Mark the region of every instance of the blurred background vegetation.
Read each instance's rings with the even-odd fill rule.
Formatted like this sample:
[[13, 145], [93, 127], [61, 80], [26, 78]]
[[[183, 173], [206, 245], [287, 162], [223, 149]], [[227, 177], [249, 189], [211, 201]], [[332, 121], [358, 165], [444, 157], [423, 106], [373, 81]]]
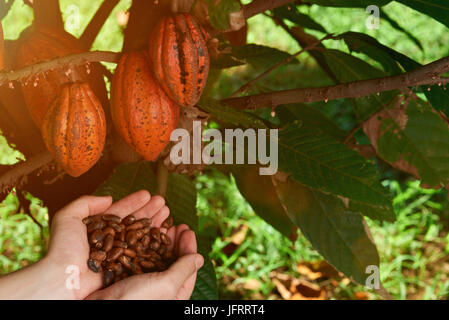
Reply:
[[[252, 299], [378, 299], [376, 294], [352, 283], [324, 262], [300, 233], [296, 242], [291, 242], [258, 217], [240, 194], [234, 180], [216, 171], [210, 171], [195, 180], [199, 192], [198, 211], [202, 233], [213, 241], [211, 257], [215, 263], [221, 298]], [[420, 188], [419, 182], [397, 174], [384, 164], [379, 163], [383, 176], [383, 183], [392, 191], [397, 221], [393, 223], [368, 222], [381, 257], [381, 279], [384, 286], [395, 299], [445, 299], [449, 297], [449, 209], [446, 190], [427, 190]], [[367, 30], [365, 24], [367, 15], [363, 9], [344, 9], [313, 6], [301, 8], [302, 12], [308, 14], [334, 34], [350, 31], [364, 32], [375, 37], [382, 43], [393, 48], [422, 63], [433, 61], [449, 54], [449, 34], [443, 25], [400, 4], [393, 2], [383, 9], [420, 41], [424, 49], [420, 49], [409, 37], [393, 28], [383, 19], [379, 30]], [[0, 275], [12, 272], [38, 260], [45, 254], [49, 234], [47, 211], [38, 200], [28, 195], [32, 203], [30, 213], [36, 222], [20, 207], [13, 192], [0, 206]], [[316, 86], [329, 84], [328, 78], [308, 55], [299, 56], [300, 64], [288, 65], [280, 68], [259, 83], [253, 90], [260, 91]], [[266, 45], [284, 50], [292, 54], [299, 50], [298, 44], [268, 17], [260, 15], [249, 20], [248, 42]], [[121, 51], [123, 37], [121, 30], [126, 23], [130, 0], [122, 0], [111, 15], [94, 44], [94, 49], [116, 51]], [[224, 71], [210, 93], [217, 98], [226, 97], [262, 71], [249, 66], [241, 66]], [[2, 22], [6, 39], [17, 39], [23, 29], [30, 25], [33, 19], [32, 12], [21, 0], [16, 0], [10, 13]], [[80, 18], [79, 25], [67, 26], [68, 31], [78, 37], [100, 5], [102, 1], [74, 0], [60, 0], [65, 20], [74, 4], [79, 8]], [[346, 131], [355, 125], [344, 100], [312, 105], [323, 110]], [[0, 164], [13, 164], [21, 155], [9, 147], [0, 135]], [[349, 52], [343, 41], [326, 41], [326, 46]], [[318, 37], [324, 36], [317, 31], [309, 31]], [[372, 63], [366, 56], [358, 56]]]

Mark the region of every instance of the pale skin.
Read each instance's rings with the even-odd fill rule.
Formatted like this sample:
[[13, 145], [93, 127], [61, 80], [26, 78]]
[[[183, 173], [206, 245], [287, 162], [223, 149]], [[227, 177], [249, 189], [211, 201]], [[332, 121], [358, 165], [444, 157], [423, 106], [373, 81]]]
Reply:
[[[89, 270], [87, 266], [87, 261], [89, 254], [89, 246], [86, 234], [86, 226], [81, 222], [86, 216], [106, 213], [118, 215], [122, 218], [133, 213], [137, 219], [150, 217], [153, 221], [152, 226], [160, 227], [163, 221], [169, 216], [170, 212], [163, 198], [159, 196], [152, 196], [146, 191], [140, 191], [112, 204], [112, 197], [102, 197], [84, 196], [67, 205], [56, 214], [52, 223], [50, 244], [48, 254], [38, 262], [24, 269], [0, 278], [0, 299], [128, 299], [143, 300], [174, 299], [185, 300], [190, 298], [195, 284], [197, 272], [202, 266], [204, 262], [203, 257], [197, 253], [197, 245], [194, 232], [186, 225], [172, 226], [166, 233], [173, 241], [172, 246], [179, 258], [167, 271], [134, 276], [118, 282], [106, 289], [102, 289], [102, 276]], [[79, 289], [67, 289], [66, 282], [69, 276], [66, 272], [67, 266], [76, 266], [80, 269], [79, 278]]]

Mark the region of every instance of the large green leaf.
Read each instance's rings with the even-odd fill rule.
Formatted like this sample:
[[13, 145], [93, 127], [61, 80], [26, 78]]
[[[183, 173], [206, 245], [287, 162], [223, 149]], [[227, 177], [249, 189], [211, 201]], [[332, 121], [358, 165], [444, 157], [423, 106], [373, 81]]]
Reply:
[[344, 130], [340, 129], [336, 124], [321, 111], [306, 104], [295, 104], [291, 105], [284, 105], [276, 108], [276, 112], [283, 124], [287, 124], [296, 120], [300, 120], [304, 126], [310, 126], [320, 128], [324, 132], [339, 141], [343, 141], [347, 134]]
[[[210, 259], [205, 258], [204, 266], [197, 272], [197, 280], [195, 288], [192, 294], [191, 300], [218, 300], [218, 292], [216, 275], [214, 267]], [[211, 249], [211, 245], [209, 241], [202, 236], [197, 237], [198, 247], [198, 252], [205, 257], [207, 257]]]
[[399, 2], [414, 9], [427, 15], [435, 19], [448, 27], [449, 27], [449, 1], [445, 0], [396, 0]]
[[294, 6], [282, 6], [284, 7], [276, 8], [273, 12], [274, 16], [280, 19], [286, 19], [302, 27], [323, 32], [323, 33], [327, 33], [326, 29], [307, 15], [302, 13]]
[[[111, 195], [115, 201], [121, 199], [134, 192], [141, 190], [147, 190], [154, 194], [157, 189], [157, 181], [152, 164], [147, 162], [140, 162], [129, 164], [123, 164], [117, 167], [107, 181], [104, 182], [95, 192], [96, 195]], [[196, 212], [196, 199], [197, 195], [194, 183], [188, 177], [177, 174], [170, 174], [168, 180], [166, 199], [167, 205], [176, 224], [183, 223], [189, 225], [191, 229], [198, 233], [198, 218]], [[214, 270], [208, 255], [207, 248], [201, 243], [199, 243], [199, 252], [205, 257], [205, 263], [202, 269], [199, 270], [196, 284], [192, 299], [217, 299], [218, 296], [216, 284], [216, 278]]]
[[214, 99], [203, 97], [198, 104], [199, 107], [213, 116], [217, 121], [222, 122], [236, 126], [246, 128], [267, 128], [263, 121], [250, 112], [243, 110], [239, 110], [227, 106], [222, 104], [218, 101]]
[[230, 13], [237, 12], [241, 10], [240, 4], [238, 0], [205, 0], [208, 4], [210, 21], [214, 28], [220, 30], [224, 30], [229, 29], [230, 25]]
[[[349, 54], [336, 50], [327, 50], [323, 53], [333, 73], [339, 81], [343, 83], [363, 80], [382, 77], [386, 76], [386, 73], [372, 66], [366, 62]], [[379, 110], [386, 105], [390, 104], [393, 99], [397, 95], [397, 91], [391, 91], [378, 94], [374, 94], [367, 97], [356, 99], [349, 99], [355, 104], [355, 113], [360, 120], [365, 120], [371, 115]]]
[[389, 193], [380, 183], [375, 167], [355, 151], [348, 149], [346, 145], [325, 134], [318, 128], [296, 125], [294, 122], [279, 132], [279, 167], [282, 171], [291, 173], [294, 179], [306, 186], [316, 190], [345, 198], [359, 207], [364, 205], [370, 208], [377, 208], [381, 210], [369, 210], [363, 213], [374, 219], [385, 220], [394, 220], [394, 215], [391, 206], [391, 199]]
[[367, 278], [366, 267], [371, 266], [379, 266], [379, 258], [376, 248], [367, 232], [367, 228], [360, 214], [348, 210], [340, 199], [311, 190], [292, 180], [284, 182], [278, 181], [275, 186], [280, 199], [289, 214], [316, 250], [330, 263], [347, 276], [364, 285]]
[[417, 169], [419, 176], [423, 183], [433, 186], [439, 185], [443, 186], [449, 184], [449, 131], [448, 124], [435, 113], [424, 103], [414, 101], [410, 101], [406, 110], [405, 127], [403, 117], [398, 117], [398, 119], [389, 118], [383, 119], [380, 129], [380, 135], [377, 143], [379, 155], [387, 161], [393, 163], [399, 160], [405, 161]]
[[294, 225], [289, 217], [285, 212], [279, 200], [270, 176], [260, 176], [258, 166], [252, 165], [254, 166], [232, 166], [228, 167], [228, 171], [230, 171], [235, 178], [239, 191], [252, 207], [257, 215], [258, 215], [280, 232], [287, 237], [291, 236], [293, 231], [295, 230]]
[[[411, 71], [422, 66], [421, 64], [403, 54], [396, 51], [378, 42], [378, 40], [365, 34], [353, 32], [348, 32], [338, 36], [345, 41], [351, 51], [361, 52], [378, 61], [387, 69], [397, 63], [398, 63], [407, 71]], [[421, 88], [421, 90], [435, 109], [443, 111], [447, 115], [449, 115], [449, 93], [448, 91], [449, 85], [442, 86], [432, 85], [430, 92], [427, 87]], [[401, 71], [391, 67], [390, 71], [394, 74], [400, 73]]]
[[[288, 53], [278, 49], [266, 46], [254, 44], [249, 44], [242, 46], [237, 46], [232, 48], [232, 53], [234, 57], [238, 60], [243, 61], [250, 64], [256, 68], [262, 69], [264, 70], [289, 58], [291, 55]], [[299, 63], [297, 59], [293, 59], [290, 63], [291, 64]]]
[[338, 7], [356, 7], [365, 8], [371, 5], [383, 6], [391, 2], [393, 0], [310, 0], [307, 2], [323, 6]]

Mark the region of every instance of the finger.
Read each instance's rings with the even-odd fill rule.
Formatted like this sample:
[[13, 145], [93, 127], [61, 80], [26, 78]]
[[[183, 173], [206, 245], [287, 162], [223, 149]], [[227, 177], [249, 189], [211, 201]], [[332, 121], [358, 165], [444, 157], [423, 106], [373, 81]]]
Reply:
[[167, 230], [167, 235], [171, 240], [169, 247], [168, 245], [168, 250], [171, 251], [173, 251], [175, 246], [176, 228], [176, 226], [172, 226], [171, 228]]
[[170, 279], [170, 284], [171, 288], [177, 294], [187, 280], [193, 275], [201, 268], [204, 263], [204, 258], [200, 255], [195, 253], [191, 254], [185, 255], [179, 258], [168, 270], [161, 273], [159, 275], [160, 278], [165, 278]]
[[197, 245], [195, 233], [191, 230], [185, 230], [180, 233], [176, 242], [175, 248], [177, 255], [181, 257], [182, 256], [197, 253]]
[[151, 197], [150, 193], [146, 190], [142, 190], [135, 193], [131, 194], [115, 203], [108, 209], [106, 213], [115, 215], [123, 218], [139, 210], [144, 207], [150, 201]]
[[59, 213], [55, 218], [59, 215], [60, 216], [67, 216], [79, 218], [81, 220], [90, 215], [94, 215], [102, 213], [110, 207], [112, 203], [112, 197], [108, 196], [103, 197], [87, 196], [83, 196], [72, 202], [59, 211]]
[[159, 227], [160, 227], [165, 220], [169, 217], [170, 213], [170, 209], [166, 206], [164, 206], [155, 214], [152, 220], [153, 220], [152, 226]]
[[151, 198], [149, 202], [148, 202], [143, 206], [134, 212], [133, 213], [136, 217], [138, 219], [145, 218], [149, 218], [153, 219], [156, 214], [165, 206], [165, 199], [162, 197], [157, 195], [152, 197]]
[[179, 290], [177, 295], [176, 298], [178, 300], [189, 300], [193, 292], [195, 286], [197, 275], [197, 273], [194, 273], [182, 286]]

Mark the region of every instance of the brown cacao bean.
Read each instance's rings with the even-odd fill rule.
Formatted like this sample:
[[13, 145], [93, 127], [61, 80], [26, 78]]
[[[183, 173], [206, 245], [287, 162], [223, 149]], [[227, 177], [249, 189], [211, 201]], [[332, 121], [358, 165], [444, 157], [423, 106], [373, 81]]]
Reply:
[[102, 218], [105, 221], [110, 222], [111, 220], [111, 222], [119, 224], [121, 222], [121, 218], [117, 216], [109, 214], [105, 214], [107, 215], [103, 215]]
[[161, 241], [163, 244], [169, 246], [171, 244], [171, 240], [166, 234], [162, 233], [160, 235]]
[[136, 219], [134, 215], [130, 215], [126, 217], [121, 221], [127, 226], [128, 226], [132, 224], [136, 221]]
[[114, 273], [110, 270], [106, 270], [104, 274], [104, 287], [108, 287], [114, 283]]
[[130, 247], [136, 245], [138, 238], [137, 240], [137, 235], [136, 231], [129, 231], [126, 235], [126, 241]]
[[126, 242], [122, 241], [116, 240], [113, 245], [115, 247], [126, 249], [128, 248], [128, 246]]
[[119, 259], [120, 262], [126, 269], [131, 270], [131, 262], [130, 258], [124, 255], [120, 256]]
[[112, 250], [108, 252], [107, 259], [107, 261], [112, 262], [116, 260], [121, 256], [123, 255], [124, 249], [120, 248], [113, 248]]
[[105, 222], [101, 220], [100, 221], [96, 221], [91, 223], [87, 225], [87, 230], [89, 233], [96, 230], [103, 229], [105, 226]]
[[89, 269], [96, 273], [99, 273], [101, 270], [101, 263], [99, 261], [91, 259], [88, 260], [88, 265]]
[[92, 251], [90, 254], [90, 259], [99, 261], [101, 262], [105, 260], [107, 255], [106, 256], [106, 252], [99, 250], [95, 250], [97, 251]]
[[128, 249], [124, 249], [124, 252], [123, 253], [127, 256], [131, 258], [133, 258], [137, 256], [137, 254], [134, 250]]
[[151, 238], [159, 242], [160, 240], [160, 229], [158, 228], [153, 228], [150, 230], [150, 234]]
[[125, 230], [125, 226], [122, 224], [118, 224], [113, 222], [109, 224], [110, 228], [111, 226], [115, 231], [119, 233]]
[[103, 236], [106, 237], [108, 235], [112, 235], [114, 238], [115, 234], [115, 230], [111, 227], [109, 226], [105, 228], [104, 228], [102, 232], [103, 232]]
[[95, 244], [102, 241], [103, 239], [103, 234], [101, 230], [99, 229], [95, 229], [97, 230], [93, 231], [90, 237], [90, 242], [91, 244]]
[[162, 224], [161, 227], [167, 229], [171, 228], [173, 225], [173, 219], [172, 217], [168, 217]]
[[108, 234], [105, 239], [104, 242], [103, 251], [108, 252], [114, 247], [114, 236], [112, 234]]

